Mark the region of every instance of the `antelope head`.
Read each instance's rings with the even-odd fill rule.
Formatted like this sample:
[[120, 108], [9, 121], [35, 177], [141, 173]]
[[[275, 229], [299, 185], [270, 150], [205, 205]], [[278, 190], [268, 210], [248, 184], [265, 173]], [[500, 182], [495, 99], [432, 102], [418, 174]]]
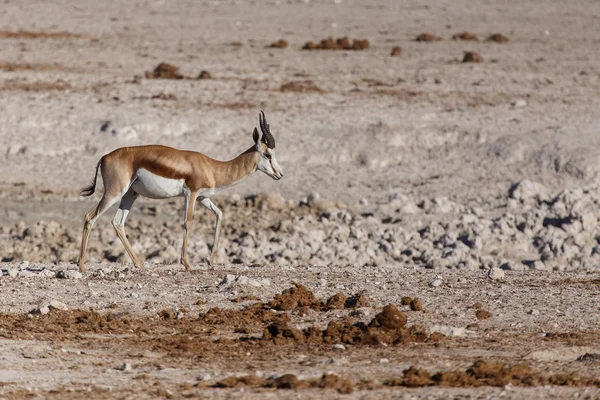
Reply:
[[270, 127], [266, 120], [264, 112], [259, 113], [259, 123], [262, 133], [262, 137], [259, 141], [259, 131], [254, 127], [253, 137], [257, 151], [261, 155], [256, 168], [276, 180], [283, 178], [283, 172], [275, 157], [275, 140], [270, 131]]

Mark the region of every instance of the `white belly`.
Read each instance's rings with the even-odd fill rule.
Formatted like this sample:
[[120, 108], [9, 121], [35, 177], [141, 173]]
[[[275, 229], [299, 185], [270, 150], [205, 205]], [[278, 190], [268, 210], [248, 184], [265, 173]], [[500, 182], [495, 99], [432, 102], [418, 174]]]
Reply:
[[144, 169], [139, 169], [136, 173], [136, 178], [132, 186], [133, 190], [141, 195], [149, 198], [158, 199], [174, 197], [183, 195], [185, 184], [184, 179], [168, 179], [152, 173]]

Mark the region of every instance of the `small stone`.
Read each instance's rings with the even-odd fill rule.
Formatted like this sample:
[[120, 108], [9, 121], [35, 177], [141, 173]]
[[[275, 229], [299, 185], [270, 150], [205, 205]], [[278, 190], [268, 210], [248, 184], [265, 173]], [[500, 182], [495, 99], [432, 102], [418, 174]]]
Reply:
[[531, 309], [533, 310], [530, 310], [529, 314], [533, 316], [536, 316], [540, 314], [541, 313], [537, 310], [535, 309]]
[[340, 344], [334, 344], [332, 347], [333, 350], [336, 351], [344, 351], [346, 349], [344, 345]]
[[476, 312], [476, 318], [480, 320], [484, 319], [488, 319], [493, 316], [492, 315], [489, 311], [481, 309], [478, 309]]
[[84, 276], [79, 271], [69, 270], [61, 270], [56, 272], [56, 278], [61, 279], [80, 279]]
[[6, 271], [7, 275], [14, 278], [18, 276], [20, 271], [19, 270], [17, 267], [8, 267]]
[[398, 57], [400, 56], [402, 51], [400, 46], [394, 46], [391, 51], [391, 56], [394, 57]]
[[207, 381], [211, 379], [211, 375], [207, 373], [199, 375], [196, 379], [199, 381]]
[[44, 301], [41, 305], [34, 309], [29, 312], [32, 314], [36, 314], [47, 315], [52, 309], [64, 311], [68, 311], [67, 305], [57, 300], [51, 300], [49, 301]]
[[518, 99], [516, 100], [511, 102], [511, 106], [516, 107], [514, 108], [519, 108], [527, 106], [527, 104], [526, 100], [522, 99]]
[[494, 281], [503, 280], [505, 275], [505, 273], [503, 269], [497, 267], [493, 267], [488, 270], [488, 271], [487, 275], [490, 280]]
[[381, 358], [380, 360], [379, 358], [379, 363], [389, 363], [389, 359], [385, 358]]
[[116, 369], [118, 369], [122, 371], [131, 371], [132, 369], [132, 365], [129, 363], [125, 363], [120, 367]]
[[479, 53], [473, 52], [465, 52], [462, 62], [465, 63], [479, 63], [483, 62], [483, 58]]
[[421, 301], [417, 298], [415, 298], [411, 301], [410, 306], [411, 310], [416, 311], [421, 311], [423, 310], [423, 306]]
[[429, 286], [433, 288], [438, 287], [442, 284], [443, 280], [441, 275], [436, 275], [433, 280], [429, 282]]

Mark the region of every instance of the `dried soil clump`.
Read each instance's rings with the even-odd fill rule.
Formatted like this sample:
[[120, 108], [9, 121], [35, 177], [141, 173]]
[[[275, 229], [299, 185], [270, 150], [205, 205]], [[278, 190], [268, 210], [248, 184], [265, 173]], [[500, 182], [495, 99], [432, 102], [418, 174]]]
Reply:
[[213, 388], [240, 388], [244, 387], [259, 388], [265, 388], [288, 389], [296, 390], [303, 389], [334, 389], [341, 394], [348, 394], [354, 392], [354, 386], [350, 380], [341, 377], [335, 374], [323, 374], [321, 378], [315, 379], [299, 379], [295, 374], [286, 374], [277, 378], [269, 379], [260, 378], [253, 375], [249, 375], [240, 377], [232, 377], [226, 378], [216, 383]]
[[357, 293], [353, 295], [349, 297], [348, 297], [345, 303], [345, 308], [354, 308], [367, 307], [369, 304], [368, 299], [363, 295], [359, 293]]
[[483, 62], [483, 58], [479, 53], [473, 52], [465, 52], [462, 62], [465, 63], [479, 63]]
[[422, 42], [432, 42], [444, 40], [439, 36], [428, 33], [423, 33], [418, 35], [415, 39], [415, 41]]
[[254, 375], [246, 375], [248, 376], [236, 377], [229, 377], [222, 380], [216, 383], [213, 387], [220, 388], [237, 388], [250, 386], [251, 387], [265, 387], [266, 383], [267, 383], [266, 379], [258, 377]]
[[488, 319], [492, 317], [492, 313], [489, 312], [489, 311], [482, 309], [478, 309], [475, 314], [477, 319], [479, 320]]
[[391, 51], [390, 55], [393, 57], [398, 57], [400, 56], [402, 51], [400, 46], [394, 46]]
[[317, 44], [311, 41], [305, 43], [303, 47], [304, 50], [363, 50], [369, 48], [369, 41], [365, 39], [355, 39], [351, 42], [347, 37], [341, 37], [334, 41], [333, 38], [330, 37], [322, 40]]
[[67, 32], [66, 31], [60, 32], [37, 32], [20, 30], [18, 31], [8, 31], [4, 30], [0, 32], [0, 38], [19, 39], [51, 39], [74, 38], [79, 38], [84, 37], [84, 35]]
[[266, 304], [267, 306], [278, 311], [284, 311], [296, 309], [302, 307], [315, 308], [319, 308], [320, 304], [312, 292], [302, 285], [296, 283], [294, 287], [285, 290], [280, 294], [276, 295], [273, 300]]
[[325, 307], [326, 310], [339, 309], [341, 309], [345, 308], [345, 304], [347, 300], [347, 298], [344, 294], [340, 293], [338, 293], [328, 299], [327, 300]]
[[267, 47], [272, 48], [279, 48], [281, 49], [289, 47], [288, 46], [288, 42], [286, 41], [287, 40], [281, 39], [277, 41], [272, 43]]
[[319, 87], [310, 80], [306, 80], [304, 81], [297, 81], [284, 83], [280, 88], [280, 92], [283, 92], [308, 93], [310, 92], [317, 93], [324, 93], [324, 90]]
[[212, 308], [205, 313], [202, 313], [198, 316], [200, 321], [209, 325], [227, 325], [245, 331], [262, 327], [267, 323], [271, 323], [275, 321], [289, 321], [289, 316], [285, 314], [278, 314], [270, 310], [264, 308], [263, 303], [256, 303], [248, 306], [240, 310], [224, 310], [218, 307]]
[[410, 307], [412, 311], [421, 311], [423, 310], [423, 306], [421, 300], [417, 298], [414, 298], [410, 303]]
[[339, 343], [355, 345], [405, 344], [413, 342], [420, 342], [435, 343], [441, 341], [443, 337], [440, 333], [429, 335], [426, 329], [420, 326], [405, 327], [406, 323], [406, 316], [390, 304], [367, 325], [361, 322], [354, 322], [350, 320], [338, 321], [330, 321], [326, 329], [322, 330], [312, 326], [301, 330], [291, 326], [285, 321], [276, 321], [264, 329], [262, 340], [272, 341], [276, 344], [302, 344], [306, 343], [323, 344], [334, 344]]
[[538, 386], [548, 384], [566, 386], [591, 385], [596, 386], [600, 383], [598, 380], [586, 379], [573, 374], [556, 374], [547, 378], [533, 371], [529, 366], [522, 364], [507, 366], [502, 363], [483, 360], [478, 360], [463, 372], [459, 370], [439, 372], [432, 375], [428, 371], [412, 366], [403, 372], [403, 377], [384, 381], [384, 386], [424, 387], [429, 386], [456, 387], [474, 387], [489, 386], [502, 387], [507, 385], [522, 386]]
[[452, 38], [454, 40], [476, 41], [479, 41], [479, 38], [473, 33], [466, 31], [459, 33], [453, 35]]
[[390, 304], [390, 305], [385, 306], [383, 310], [378, 314], [374, 318], [369, 325], [369, 327], [388, 329], [393, 330], [403, 328], [407, 322], [407, 318], [405, 314], [401, 312], [394, 306]]
[[207, 79], [212, 79], [212, 75], [208, 71], [204, 70], [202, 70], [199, 74], [197, 78], [198, 80]]
[[145, 74], [146, 78], [151, 79], [175, 79], [177, 80], [185, 78], [178, 70], [176, 66], [163, 62], [159, 63], [153, 71], [147, 71]]
[[501, 43], [505, 43], [509, 41], [509, 38], [500, 33], [496, 33], [491, 35], [486, 39], [486, 41], [491, 42]]

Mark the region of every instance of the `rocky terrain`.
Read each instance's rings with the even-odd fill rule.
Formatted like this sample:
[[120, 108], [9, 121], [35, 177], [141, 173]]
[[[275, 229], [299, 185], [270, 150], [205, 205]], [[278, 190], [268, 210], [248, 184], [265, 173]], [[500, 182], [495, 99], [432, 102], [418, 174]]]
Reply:
[[[500, 3], [330, 0], [201, 1], [57, 2], [7, 3], [0, 9], [0, 110], [0, 306], [0, 398], [316, 398], [597, 398], [600, 394], [599, 304], [600, 274], [599, 98], [600, 70], [600, 5], [593, 1]], [[137, 201], [127, 222], [127, 234], [145, 269], [134, 268], [111, 226], [112, 209], [97, 222], [90, 237], [88, 270], [82, 274], [76, 268], [84, 216], [100, 197], [79, 198], [79, 190], [90, 182], [99, 157], [118, 147], [154, 143], [196, 150], [218, 159], [230, 159], [248, 148], [260, 109], [264, 110], [277, 142], [276, 153], [286, 178], [276, 182], [259, 173], [213, 198], [225, 215], [217, 265], [211, 268], [204, 263], [212, 244], [215, 216], [197, 206], [189, 245], [190, 274], [178, 263], [183, 237], [183, 199]]]

